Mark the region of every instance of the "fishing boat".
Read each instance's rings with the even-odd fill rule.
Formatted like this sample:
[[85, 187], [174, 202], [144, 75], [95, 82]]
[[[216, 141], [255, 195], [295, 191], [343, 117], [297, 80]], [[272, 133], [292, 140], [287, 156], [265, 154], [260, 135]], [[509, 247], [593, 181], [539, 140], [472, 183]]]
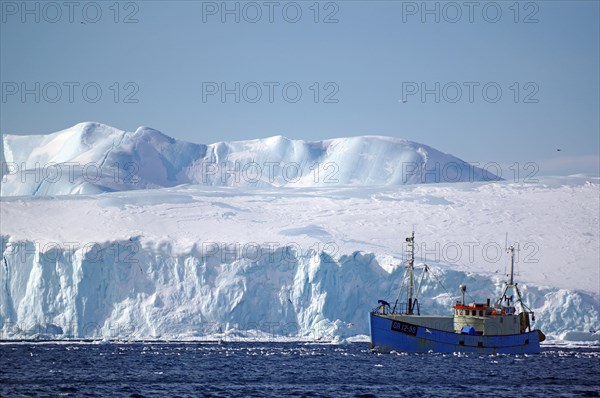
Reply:
[[465, 302], [466, 285], [460, 285], [462, 300], [455, 302], [451, 309], [451, 315], [421, 315], [418, 296], [424, 277], [430, 270], [426, 264], [422, 265], [423, 270], [416, 290], [415, 291], [414, 232], [406, 240], [409, 255], [405, 274], [403, 279], [406, 283], [406, 302], [400, 302], [401, 294], [393, 307], [384, 300], [379, 300], [377, 307], [370, 312], [370, 326], [371, 348], [380, 351], [391, 351], [424, 353], [429, 352], [457, 352], [487, 354], [526, 354], [540, 352], [540, 342], [545, 340], [544, 334], [539, 330], [531, 328], [531, 322], [535, 321], [535, 315], [524, 303], [518, 285], [514, 280], [514, 267], [515, 247], [511, 246], [507, 248], [510, 258], [510, 273], [499, 298], [492, 304], [489, 298], [484, 302]]

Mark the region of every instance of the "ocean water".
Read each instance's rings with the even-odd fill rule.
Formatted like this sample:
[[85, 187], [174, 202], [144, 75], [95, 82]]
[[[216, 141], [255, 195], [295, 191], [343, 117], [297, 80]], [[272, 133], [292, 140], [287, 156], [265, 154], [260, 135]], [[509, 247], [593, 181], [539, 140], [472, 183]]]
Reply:
[[237, 343], [112, 343], [108, 344], [38, 343], [0, 344], [0, 396], [77, 396], [180, 397], [210, 396], [219, 397], [281, 397], [285, 396], [308, 397], [384, 397], [393, 396], [414, 397], [419, 396], [442, 397], [474, 396], [515, 397], [531, 396], [550, 397], [600, 397], [600, 347], [544, 347], [539, 355], [497, 355], [493, 356], [430, 354], [376, 353], [370, 351], [366, 343], [339, 345], [304, 343]]

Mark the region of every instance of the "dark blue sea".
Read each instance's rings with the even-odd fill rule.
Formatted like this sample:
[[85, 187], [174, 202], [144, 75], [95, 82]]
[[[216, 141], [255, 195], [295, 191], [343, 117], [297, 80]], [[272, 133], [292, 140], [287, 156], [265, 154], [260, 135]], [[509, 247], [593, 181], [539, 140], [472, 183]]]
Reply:
[[429, 354], [380, 354], [371, 352], [366, 343], [339, 345], [300, 343], [175, 343], [81, 344], [63, 343], [9, 344], [0, 344], [0, 395], [4, 397], [22, 396], [157, 397], [285, 397], [377, 397], [400, 396], [458, 397], [467, 396], [522, 397], [526, 396], [553, 397], [600, 397], [600, 346], [582, 348], [544, 347], [539, 355], [489, 356]]

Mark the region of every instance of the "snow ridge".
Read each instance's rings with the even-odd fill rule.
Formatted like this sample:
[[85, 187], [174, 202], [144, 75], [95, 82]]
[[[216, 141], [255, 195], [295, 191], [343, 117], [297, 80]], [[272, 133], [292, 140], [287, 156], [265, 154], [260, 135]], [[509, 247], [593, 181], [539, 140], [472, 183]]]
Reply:
[[134, 132], [127, 132], [95, 122], [86, 122], [49, 135], [25, 136], [5, 135], [3, 141], [3, 182], [0, 191], [1, 196], [89, 194], [105, 192], [170, 187], [185, 184], [197, 184], [211, 186], [281, 187], [285, 186], [304, 187], [332, 185], [372, 186], [471, 181], [496, 181], [501, 179], [490, 172], [471, 165], [455, 157], [425, 145], [396, 138], [379, 136], [364, 136], [315, 141], [291, 140], [281, 136], [246, 141], [222, 142], [206, 145], [177, 140], [149, 127], [140, 127]]

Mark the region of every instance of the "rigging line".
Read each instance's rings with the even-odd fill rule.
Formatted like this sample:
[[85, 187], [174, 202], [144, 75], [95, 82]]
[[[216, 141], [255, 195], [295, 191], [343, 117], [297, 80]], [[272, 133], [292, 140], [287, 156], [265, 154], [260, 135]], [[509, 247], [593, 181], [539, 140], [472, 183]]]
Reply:
[[[430, 270], [431, 274], [435, 277], [438, 282], [442, 287], [448, 295], [452, 297], [452, 296], [446, 288], [442, 283], [441, 281], [431, 269]], [[474, 298], [467, 292], [467, 294], [473, 302], [475, 302]]]
[[520, 303], [521, 305], [526, 311], [533, 312], [525, 303], [519, 293], [519, 299], [514, 302], [516, 303]]
[[[520, 262], [518, 261], [519, 257], [518, 256], [520, 254], [517, 254], [517, 260], [515, 263], [517, 269], [516, 274], [518, 276], [520, 276]], [[517, 252], [521, 251], [520, 250], [518, 247]]]
[[[476, 302], [476, 300], [472, 297], [468, 291], [464, 291], [471, 300], [471, 302]], [[465, 263], [461, 261], [460, 264], [465, 268], [466, 268], [468, 267], [464, 264]], [[466, 283], [465, 284], [466, 286]]]
[[468, 292], [467, 290], [466, 293], [469, 297], [471, 300], [471, 302], [476, 302], [476, 301]]
[[438, 277], [437, 276], [430, 268], [430, 272], [434, 277], [436, 280], [442, 287], [446, 293], [447, 294], [451, 296], [449, 292]]
[[429, 268], [427, 264], [423, 263], [424, 268], [420, 278], [419, 284], [417, 288], [417, 293], [416, 291], [415, 299], [418, 299], [418, 297], [420, 293], [423, 281], [424, 280], [426, 275], [429, 271]]
[[402, 281], [394, 306], [392, 312], [395, 312], [397, 305], [401, 297], [402, 292], [406, 279], [406, 275], [408, 270], [406, 267], [405, 270], [403, 274]]

